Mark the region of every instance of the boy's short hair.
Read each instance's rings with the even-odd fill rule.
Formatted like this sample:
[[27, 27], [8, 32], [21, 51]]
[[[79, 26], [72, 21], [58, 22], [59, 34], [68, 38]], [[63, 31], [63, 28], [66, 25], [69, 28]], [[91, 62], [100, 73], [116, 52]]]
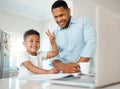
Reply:
[[29, 36], [35, 34], [39, 36], [40, 38], [40, 33], [37, 31], [33, 29], [31, 29], [25, 32], [23, 37], [24, 39], [24, 40]]
[[52, 4], [51, 11], [54, 9], [59, 7], [63, 7], [64, 9], [68, 9], [68, 7], [67, 3], [63, 0], [58, 0], [56, 1]]

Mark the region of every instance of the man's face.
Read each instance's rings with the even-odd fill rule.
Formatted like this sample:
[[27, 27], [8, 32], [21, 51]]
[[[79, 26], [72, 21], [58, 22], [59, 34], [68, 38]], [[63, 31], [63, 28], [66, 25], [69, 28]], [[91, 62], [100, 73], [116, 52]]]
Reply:
[[57, 24], [62, 28], [66, 28], [68, 26], [70, 18], [70, 9], [64, 9], [63, 7], [60, 7], [52, 9], [52, 13]]

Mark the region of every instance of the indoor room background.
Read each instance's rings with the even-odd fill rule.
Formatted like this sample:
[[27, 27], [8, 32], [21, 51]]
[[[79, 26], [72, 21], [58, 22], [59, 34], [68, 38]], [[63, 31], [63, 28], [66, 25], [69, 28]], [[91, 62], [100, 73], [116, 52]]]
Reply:
[[[56, 0], [51, 0], [50, 4], [47, 6], [49, 6], [48, 10], [50, 10], [45, 14], [48, 16], [44, 16], [40, 18], [39, 16], [36, 18], [31, 16], [20, 14], [16, 12], [12, 11], [9, 11], [5, 9], [2, 6], [4, 0], [0, 0], [0, 30], [1, 30], [10, 35], [10, 60], [9, 58], [10, 63], [9, 64], [10, 68], [10, 72], [15, 71], [13, 70], [17, 71], [18, 66], [17, 65], [17, 54], [21, 51], [25, 50], [25, 49], [22, 43], [23, 39], [23, 35], [26, 30], [30, 29], [34, 29], [40, 32], [41, 45], [40, 50], [41, 51], [46, 51], [51, 50], [51, 46], [48, 38], [45, 33], [46, 30], [48, 29], [52, 32], [57, 25], [54, 20], [51, 13], [51, 7], [52, 3]], [[113, 32], [115, 28], [116, 29], [120, 29], [120, 5], [120, 1], [118, 0], [65, 0], [68, 4], [71, 9], [71, 15], [74, 16], [79, 17], [84, 16], [88, 16], [89, 18], [93, 23], [95, 30], [96, 28], [96, 33], [100, 24], [101, 25], [100, 23], [97, 23], [99, 19], [98, 17], [101, 12], [102, 12], [101, 18], [107, 18], [106, 15], [107, 12], [108, 18], [114, 17], [118, 18], [116, 21], [114, 18], [110, 20], [112, 23], [111, 27], [113, 27]], [[43, 64], [43, 68], [48, 69], [52, 68], [49, 65], [49, 60], [44, 60], [42, 66]], [[106, 28], [110, 26], [109, 24], [105, 24], [109, 22], [110, 21], [103, 23], [106, 25]], [[24, 4], [26, 2], [26, 3], [30, 1], [29, 0], [24, 0]], [[35, 9], [42, 14], [43, 14], [41, 10], [40, 12], [39, 9]], [[25, 10], [28, 7], [24, 7]], [[11, 75], [9, 76], [15, 76], [13, 75], [15, 74]], [[42, 2], [42, 0], [41, 0], [41, 4]], [[49, 0], [48, 1], [49, 3]], [[110, 17], [109, 16], [110, 14]]]

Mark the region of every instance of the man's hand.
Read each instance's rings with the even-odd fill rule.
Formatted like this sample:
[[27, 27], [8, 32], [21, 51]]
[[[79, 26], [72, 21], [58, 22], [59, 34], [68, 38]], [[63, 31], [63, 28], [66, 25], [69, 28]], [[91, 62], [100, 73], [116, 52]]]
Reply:
[[62, 73], [75, 73], [80, 72], [80, 68], [79, 64], [75, 63], [71, 63], [65, 64], [63, 63], [59, 60], [54, 60], [52, 63], [55, 67], [62, 71], [64, 72]]
[[62, 69], [63, 73], [75, 73], [80, 72], [80, 66], [78, 64], [74, 63], [67, 63], [69, 64], [64, 64], [63, 71]]

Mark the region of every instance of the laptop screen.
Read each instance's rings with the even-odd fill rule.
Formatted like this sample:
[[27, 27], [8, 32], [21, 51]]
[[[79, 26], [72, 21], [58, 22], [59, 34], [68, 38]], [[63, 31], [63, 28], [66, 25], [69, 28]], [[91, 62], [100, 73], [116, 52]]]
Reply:
[[96, 61], [96, 79], [95, 77], [96, 86], [100, 86], [114, 83], [119, 82], [120, 82], [120, 76], [119, 78], [120, 73], [120, 69], [119, 71], [120, 65], [120, 39], [119, 41], [120, 35], [120, 16], [118, 16], [115, 14], [103, 8], [98, 8], [97, 11], [98, 9], [97, 18], [97, 48], [96, 59], [95, 57]]

